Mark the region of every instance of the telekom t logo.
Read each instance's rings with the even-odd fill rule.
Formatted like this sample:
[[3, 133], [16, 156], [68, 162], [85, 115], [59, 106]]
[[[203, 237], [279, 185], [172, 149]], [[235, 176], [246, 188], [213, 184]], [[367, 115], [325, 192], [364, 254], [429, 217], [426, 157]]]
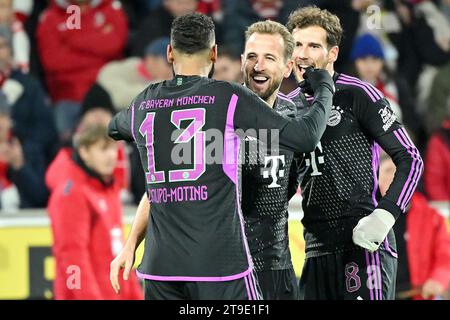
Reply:
[[[269, 156], [265, 157], [263, 173], [263, 177], [265, 178], [269, 178], [269, 174], [270, 175], [272, 179], [272, 183], [267, 187], [271, 188], [280, 187], [280, 186], [277, 182], [278, 177], [284, 177], [285, 171], [284, 169], [278, 170], [280, 161], [282, 164], [282, 166], [285, 166], [285, 157], [286, 156], [283, 155], [279, 156]], [[271, 166], [269, 168], [268, 165], [269, 162], [271, 162]], [[279, 176], [276, 176], [278, 172]]]

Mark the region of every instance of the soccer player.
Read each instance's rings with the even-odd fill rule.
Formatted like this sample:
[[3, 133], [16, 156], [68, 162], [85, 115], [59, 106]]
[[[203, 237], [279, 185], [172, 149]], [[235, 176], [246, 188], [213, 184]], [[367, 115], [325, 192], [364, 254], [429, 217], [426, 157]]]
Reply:
[[[294, 73], [298, 81], [303, 81], [305, 67], [325, 68], [332, 75], [336, 87], [331, 114], [325, 132], [315, 150], [306, 155], [304, 166], [308, 169], [301, 183], [304, 216], [303, 220], [306, 249], [306, 259], [299, 285], [301, 299], [365, 299], [377, 300], [394, 298], [397, 261], [395, 238], [392, 229], [397, 217], [404, 213], [423, 170], [423, 163], [418, 151], [379, 90], [359, 79], [335, 72], [333, 66], [338, 56], [342, 30], [338, 17], [325, 10], [314, 7], [305, 7], [292, 12], [287, 25], [295, 40], [294, 58]], [[396, 165], [396, 175], [385, 196], [381, 197], [378, 188], [378, 168], [380, 147], [388, 153]], [[309, 93], [308, 84], [301, 82], [299, 90]]]
[[[290, 255], [288, 231], [288, 201], [295, 193], [298, 185], [297, 180], [298, 158], [294, 158], [294, 152], [282, 148], [275, 154], [270, 153], [265, 150], [265, 146], [261, 143], [255, 147], [255, 140], [248, 137], [245, 141], [245, 155], [242, 171], [242, 208], [244, 215], [247, 235], [249, 246], [263, 298], [268, 300], [291, 299], [298, 299], [298, 286]], [[286, 27], [279, 23], [269, 20], [254, 23], [247, 29], [246, 34], [245, 50], [242, 56], [242, 67], [245, 85], [265, 101], [269, 107], [286, 117], [297, 117], [297, 108], [291, 99], [286, 98], [279, 90], [284, 77], [288, 77], [292, 70], [292, 55], [294, 48], [294, 40]]]
[[[179, 17], [172, 23], [171, 38], [167, 56], [174, 69], [174, 79], [152, 84], [134, 99], [130, 108], [117, 114], [110, 123], [109, 132], [113, 138], [133, 141], [137, 144], [146, 173], [147, 193], [152, 206], [149, 215], [137, 217], [141, 224], [134, 223], [129, 239], [143, 239], [142, 225], [148, 221], [143, 259], [138, 269], [138, 275], [145, 280], [146, 299], [260, 299], [253, 271], [253, 264], [248, 248], [238, 196], [238, 137], [235, 130], [240, 129], [246, 132], [253, 128], [256, 133], [259, 129], [278, 130], [280, 144], [299, 152], [313, 150], [325, 128], [334, 89], [331, 79], [326, 72], [310, 71], [308, 79], [315, 92], [315, 104], [307, 114], [299, 119], [288, 119], [280, 116], [249, 90], [239, 85], [210, 79], [217, 54], [213, 22], [209, 17], [197, 13]], [[211, 151], [210, 144], [206, 146], [206, 134], [220, 131], [224, 145]], [[117, 258], [111, 267], [111, 282], [117, 291], [117, 268], [131, 263]], [[126, 246], [135, 250], [139, 241]], [[186, 161], [185, 157], [190, 147], [194, 148]], [[130, 257], [129, 250], [122, 255]]]

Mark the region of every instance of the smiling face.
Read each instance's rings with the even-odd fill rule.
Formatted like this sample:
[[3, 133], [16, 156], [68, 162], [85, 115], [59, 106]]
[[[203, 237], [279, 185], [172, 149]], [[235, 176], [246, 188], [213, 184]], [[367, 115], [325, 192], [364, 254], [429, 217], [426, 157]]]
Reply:
[[332, 75], [333, 71], [333, 64], [337, 58], [339, 49], [336, 45], [328, 49], [327, 40], [327, 35], [326, 30], [319, 26], [310, 26], [305, 28], [295, 28], [292, 33], [295, 41], [294, 54], [293, 52], [294, 68], [294, 74], [298, 82], [303, 80], [304, 69], [310, 66], [314, 68], [327, 69]]
[[280, 34], [271, 34], [253, 33], [248, 39], [245, 45], [245, 51], [242, 57], [242, 68], [245, 85], [265, 101], [268, 101], [276, 95], [284, 77], [288, 77], [291, 71], [292, 65], [290, 60], [286, 61], [284, 57], [284, 40]]

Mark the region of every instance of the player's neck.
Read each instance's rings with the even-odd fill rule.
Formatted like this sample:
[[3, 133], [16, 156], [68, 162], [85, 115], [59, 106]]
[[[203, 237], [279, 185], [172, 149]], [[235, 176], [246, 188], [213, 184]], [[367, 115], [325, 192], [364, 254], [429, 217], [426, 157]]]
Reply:
[[189, 61], [187, 60], [180, 63], [174, 63], [173, 65], [174, 71], [176, 75], [191, 76], [195, 75], [204, 77], [208, 77], [212, 67], [212, 63], [205, 63], [204, 61], [200, 61], [193, 59]]
[[334, 69], [334, 65], [331, 63], [329, 63], [326, 67], [326, 69], [332, 78], [333, 78], [335, 72]]
[[269, 107], [274, 108], [275, 103], [279, 90], [275, 90], [271, 96], [264, 100], [268, 105]]

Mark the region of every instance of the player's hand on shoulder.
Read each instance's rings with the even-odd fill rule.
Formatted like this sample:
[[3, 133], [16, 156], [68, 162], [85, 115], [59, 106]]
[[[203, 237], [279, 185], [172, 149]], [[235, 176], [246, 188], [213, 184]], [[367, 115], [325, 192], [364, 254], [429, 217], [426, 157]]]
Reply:
[[113, 260], [110, 265], [110, 281], [113, 288], [117, 295], [120, 293], [119, 273], [121, 269], [124, 269], [123, 276], [123, 280], [128, 280], [132, 267], [134, 263], [135, 255], [135, 250], [129, 246], [125, 246], [120, 252]]
[[320, 86], [325, 87], [329, 89], [333, 93], [335, 92], [335, 88], [333, 80], [328, 71], [324, 69], [315, 69], [311, 67], [307, 67], [303, 76], [304, 80], [298, 85], [302, 88], [302, 91], [312, 96]]
[[360, 219], [357, 225], [353, 230], [353, 234], [352, 239], [355, 244], [372, 252], [376, 251], [379, 247], [386, 237], [389, 231], [393, 226], [395, 222], [394, 216], [386, 210], [377, 208], [369, 215]]

